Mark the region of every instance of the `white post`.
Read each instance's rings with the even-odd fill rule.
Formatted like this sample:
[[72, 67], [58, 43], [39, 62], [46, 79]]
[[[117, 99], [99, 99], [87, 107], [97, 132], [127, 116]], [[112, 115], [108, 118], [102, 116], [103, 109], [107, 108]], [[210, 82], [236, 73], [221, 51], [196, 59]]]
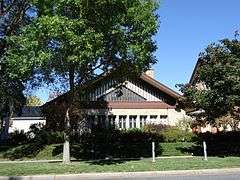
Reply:
[[207, 148], [206, 141], [203, 141], [203, 146], [204, 156], [204, 160], [208, 161], [207, 160]]
[[153, 163], [156, 162], [155, 159], [155, 142], [152, 142], [152, 161]]

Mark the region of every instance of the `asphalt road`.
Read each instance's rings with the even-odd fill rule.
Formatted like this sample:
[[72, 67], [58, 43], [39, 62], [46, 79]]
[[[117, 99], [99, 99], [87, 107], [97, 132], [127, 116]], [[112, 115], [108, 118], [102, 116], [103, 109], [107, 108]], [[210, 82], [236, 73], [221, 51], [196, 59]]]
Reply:
[[133, 173], [101, 174], [95, 174], [69, 175], [51, 175], [39, 176], [7, 177], [1, 177], [0, 175], [0, 180], [240, 180], [240, 169], [232, 171], [223, 171], [219, 169], [212, 172], [210, 171], [181, 171], [180, 173], [176, 172], [166, 173], [157, 173], [153, 172], [145, 173]]
[[93, 180], [106, 180], [104, 179], [113, 180], [149, 180], [240, 180], [240, 173], [236, 174], [232, 174], [220, 175], [184, 175], [162, 175], [147, 177], [121, 177], [123, 178], [119, 177], [107, 178], [101, 178], [101, 177], [94, 179], [90, 179]]

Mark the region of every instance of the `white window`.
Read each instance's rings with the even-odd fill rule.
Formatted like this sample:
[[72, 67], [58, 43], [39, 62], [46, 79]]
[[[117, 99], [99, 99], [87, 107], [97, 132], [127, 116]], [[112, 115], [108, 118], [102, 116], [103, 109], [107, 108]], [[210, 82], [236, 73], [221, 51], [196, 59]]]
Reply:
[[115, 129], [116, 118], [117, 117], [113, 115], [109, 115], [108, 118], [109, 123], [109, 127]]
[[167, 124], [167, 121], [168, 115], [160, 115], [160, 122], [164, 124]]
[[157, 115], [150, 115], [150, 121], [151, 123], [155, 123], [157, 119]]
[[122, 129], [126, 129], [126, 120], [127, 116], [125, 115], [120, 115], [119, 118], [119, 128]]
[[146, 115], [141, 115], [140, 118], [140, 128], [144, 127], [146, 125], [147, 117]]
[[137, 116], [136, 115], [134, 116], [129, 116], [129, 128], [136, 128], [136, 122]]
[[160, 119], [167, 119], [168, 115], [160, 115]]

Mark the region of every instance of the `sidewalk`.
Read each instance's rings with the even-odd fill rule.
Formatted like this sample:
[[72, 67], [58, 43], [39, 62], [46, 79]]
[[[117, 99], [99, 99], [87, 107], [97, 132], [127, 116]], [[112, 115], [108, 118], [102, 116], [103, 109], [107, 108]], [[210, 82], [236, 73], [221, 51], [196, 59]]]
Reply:
[[133, 177], [137, 179], [137, 178], [144, 177], [151, 177], [166, 176], [189, 175], [197, 176], [198, 175], [217, 175], [235, 173], [240, 173], [240, 168], [226, 168], [224, 169], [212, 169], [192, 170], [186, 170], [166, 171], [157, 171], [137, 172], [128, 172], [108, 173], [86, 173], [78, 174], [58, 175], [44, 175], [24, 176], [15, 176], [11, 177], [5, 176], [0, 176], [0, 180], [76, 180], [96, 179], [99, 178], [105, 179], [124, 178]]

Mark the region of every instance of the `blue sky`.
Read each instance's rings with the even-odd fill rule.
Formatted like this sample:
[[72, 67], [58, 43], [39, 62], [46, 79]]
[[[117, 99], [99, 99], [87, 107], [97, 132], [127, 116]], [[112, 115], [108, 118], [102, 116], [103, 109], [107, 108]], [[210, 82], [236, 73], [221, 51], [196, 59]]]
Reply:
[[188, 82], [197, 60], [199, 53], [205, 49], [210, 44], [224, 38], [234, 38], [234, 31], [240, 30], [240, 0], [162, 0], [158, 13], [160, 16], [160, 27], [158, 33], [155, 38], [158, 48], [156, 55], [158, 62], [154, 67], [156, 79], [172, 88], [176, 91], [175, 84], [184, 83]]
[[[158, 13], [160, 17], [160, 27], [155, 39], [157, 43], [158, 49], [155, 54], [159, 62], [153, 67], [155, 71], [155, 78], [176, 91], [175, 84], [184, 83], [188, 82], [198, 57], [198, 54], [206, 48], [210, 44], [224, 38], [234, 38], [234, 31], [240, 30], [240, 0], [161, 0], [161, 4]], [[48, 97], [48, 91], [43, 89], [36, 92], [36, 95], [42, 98], [43, 101], [46, 101]]]

